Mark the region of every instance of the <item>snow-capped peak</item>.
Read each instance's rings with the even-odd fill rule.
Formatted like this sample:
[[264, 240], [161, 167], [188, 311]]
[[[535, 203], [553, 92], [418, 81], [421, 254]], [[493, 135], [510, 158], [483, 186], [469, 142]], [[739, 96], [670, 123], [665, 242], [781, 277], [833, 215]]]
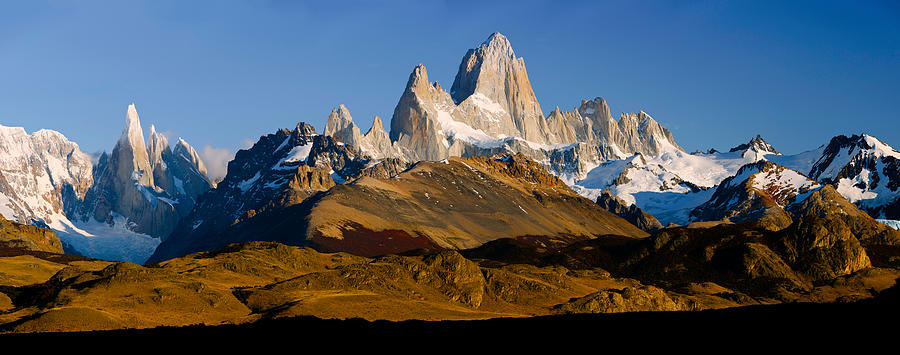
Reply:
[[877, 138], [873, 136], [866, 134], [862, 134], [862, 138], [868, 147], [873, 150], [876, 155], [880, 157], [885, 156], [891, 156], [900, 159], [900, 154], [897, 150], [890, 146], [884, 143]]
[[506, 36], [498, 32], [495, 32], [489, 36], [479, 47], [483, 47], [487, 51], [497, 53], [501, 53], [509, 56], [514, 59], [515, 55], [510, 43]]

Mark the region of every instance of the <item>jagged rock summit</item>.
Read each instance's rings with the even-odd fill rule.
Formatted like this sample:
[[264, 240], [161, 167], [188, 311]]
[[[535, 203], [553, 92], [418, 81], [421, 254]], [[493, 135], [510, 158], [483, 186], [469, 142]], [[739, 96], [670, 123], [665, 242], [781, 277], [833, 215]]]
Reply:
[[[523, 58], [517, 58], [508, 39], [500, 33], [493, 33], [488, 39], [477, 47], [468, 51], [463, 58], [451, 88], [451, 97], [461, 110], [471, 114], [462, 116], [462, 121], [474, 129], [482, 131], [492, 136], [504, 135], [542, 144], [560, 143], [549, 131], [526, 71]], [[481, 112], [492, 113], [488, 115], [476, 115]]]
[[749, 150], [753, 150], [760, 153], [779, 154], [771, 144], [767, 143], [759, 134], [755, 138], [751, 139], [748, 143], [739, 145], [735, 147], [730, 149], [729, 152], [741, 152]]
[[523, 58], [516, 57], [508, 38], [495, 32], [484, 42], [464, 54], [449, 94], [436, 82], [431, 82], [424, 64], [418, 64], [411, 73], [393, 113], [388, 136], [383, 135], [379, 119], [365, 136], [360, 135], [346, 107], [342, 105], [334, 109], [328, 120], [325, 133], [344, 143], [358, 147], [363, 153], [377, 159], [398, 158], [408, 162], [441, 160], [453, 156], [489, 156], [498, 152], [521, 153], [539, 162], [555, 173], [568, 179], [582, 179], [589, 169], [606, 160], [625, 158], [635, 153], [653, 156], [669, 151], [682, 151], [669, 131], [644, 112], [622, 114], [618, 121], [613, 119], [606, 101], [601, 98], [581, 101], [581, 106], [569, 112], [558, 107], [545, 117], [528, 78]]
[[135, 107], [132, 103], [127, 110], [125, 127], [112, 153], [98, 164], [97, 180], [86, 199], [85, 215], [114, 226], [118, 215], [124, 217], [126, 225], [134, 232], [150, 235], [155, 238], [166, 238], [180, 218], [191, 210], [198, 195], [212, 187], [204, 172], [205, 168], [195, 150], [180, 138], [177, 147], [178, 154], [173, 153], [166, 138], [151, 125], [149, 142], [145, 143], [142, 127]]

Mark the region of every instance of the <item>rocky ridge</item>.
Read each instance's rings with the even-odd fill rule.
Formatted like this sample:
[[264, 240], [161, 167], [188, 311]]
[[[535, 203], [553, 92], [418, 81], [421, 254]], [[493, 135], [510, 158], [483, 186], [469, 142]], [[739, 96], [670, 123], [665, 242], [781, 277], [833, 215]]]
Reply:
[[[453, 158], [437, 162], [420, 162], [401, 172], [402, 162], [398, 160], [370, 161], [356, 157], [342, 172], [347, 174], [338, 181], [319, 184], [326, 170], [316, 167], [315, 159], [302, 160], [285, 172], [269, 173], [272, 161], [258, 164], [255, 160], [280, 155], [271, 153], [290, 133], [281, 130], [278, 134], [264, 137], [250, 150], [239, 153], [232, 165], [248, 165], [247, 169], [233, 169], [218, 188], [201, 197], [199, 206], [158, 249], [151, 260], [158, 261], [192, 252], [219, 248], [228, 243], [263, 239], [297, 245], [308, 245], [324, 251], [345, 251], [368, 256], [397, 253], [414, 249], [457, 249], [473, 247], [497, 238], [520, 237], [550, 245], [562, 244], [606, 234], [614, 234], [641, 237], [646, 234], [625, 221], [576, 194], [557, 177], [523, 155], [498, 154], [492, 157]], [[317, 185], [303, 185], [287, 189], [271, 182], [283, 180], [271, 177], [315, 170]], [[314, 153], [318, 144], [335, 141], [330, 136], [315, 136], [310, 151]], [[298, 194], [292, 199], [278, 197], [285, 192]], [[258, 173], [250, 165], [263, 167]], [[234, 187], [245, 186], [246, 191]]]

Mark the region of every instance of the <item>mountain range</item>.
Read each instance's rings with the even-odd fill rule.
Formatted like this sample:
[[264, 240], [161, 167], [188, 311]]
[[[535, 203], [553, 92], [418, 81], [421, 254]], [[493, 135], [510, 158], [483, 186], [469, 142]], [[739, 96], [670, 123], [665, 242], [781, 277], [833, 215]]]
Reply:
[[[603, 97], [582, 101], [569, 112], [557, 107], [545, 116], [531, 86], [523, 59], [516, 56], [507, 37], [495, 32], [484, 42], [465, 53], [449, 92], [430, 80], [423, 64], [414, 67], [391, 117], [389, 133], [378, 116], [365, 134], [356, 126], [348, 108], [340, 104], [329, 115], [322, 135], [306, 123], [261, 137], [252, 148], [239, 151], [228, 166], [228, 174], [218, 186], [207, 177], [203, 161], [189, 144], [180, 138], [173, 149], [153, 125], [145, 138], [135, 105], [128, 105], [124, 130], [110, 153], [91, 157], [57, 131], [43, 130], [28, 135], [22, 128], [0, 127], [0, 212], [6, 219], [54, 229], [67, 251], [100, 258], [143, 262], [152, 254], [171, 256], [223, 246], [232, 241], [260, 239], [306, 241], [320, 234], [338, 238], [334, 232], [321, 233], [328, 228], [309, 225], [309, 210], [302, 213], [304, 233], [276, 238], [229, 234], [255, 217], [347, 193], [375, 178], [412, 178], [419, 169], [433, 170], [439, 160], [473, 167], [478, 184], [487, 172], [479, 166], [500, 160], [455, 160], [450, 157], [508, 159], [530, 170], [546, 170], [560, 180], [547, 185], [566, 195], [569, 188], [592, 201], [603, 198], [605, 209], [645, 221], [629, 220], [650, 232], [662, 226], [726, 219], [738, 222], [756, 219], [747, 213], [787, 221], [762, 211], [787, 205], [806, 190], [829, 185], [869, 215], [889, 223], [900, 218], [899, 152], [870, 135], [839, 136], [817, 149], [791, 156], [779, 153], [759, 136], [724, 153], [714, 151], [687, 153], [676, 143], [673, 134], [644, 112], [622, 113], [616, 121]], [[346, 219], [329, 228], [347, 231], [362, 228], [375, 234], [396, 230], [411, 236], [424, 235], [430, 242], [407, 245], [469, 248], [485, 241], [449, 243], [444, 237], [426, 236], [424, 222], [356, 224]], [[503, 237], [520, 237], [530, 233], [592, 235], [584, 231], [537, 229]], [[773, 182], [746, 181], [743, 175], [778, 170]], [[419, 182], [422, 189], [439, 187], [444, 182], [436, 178]], [[774, 184], [785, 190], [759, 189], [759, 184]], [[402, 197], [385, 195], [390, 200], [419, 198], [406, 194]], [[378, 186], [388, 192], [413, 188]], [[501, 209], [497, 203], [479, 205], [486, 209]], [[455, 172], [454, 176], [471, 183], [473, 179]], [[471, 189], [492, 189], [489, 185], [477, 184]], [[448, 203], [464, 196], [448, 196], [443, 200]], [[390, 247], [370, 251], [403, 251]], [[354, 209], [375, 211], [381, 206]]]
[[0, 332], [61, 331], [206, 324], [238, 324], [266, 319], [310, 315], [326, 318], [407, 319], [471, 319], [581, 313], [694, 310], [794, 302], [852, 302], [875, 296], [893, 286], [900, 272], [900, 152], [869, 134], [838, 136], [818, 148], [790, 156], [779, 152], [759, 135], [722, 153], [714, 149], [689, 153], [677, 144], [674, 135], [645, 112], [623, 113], [616, 120], [603, 97], [580, 101], [569, 111], [557, 107], [547, 114], [540, 107], [524, 65], [505, 36], [497, 33], [464, 54], [449, 92], [429, 79], [424, 64], [414, 66], [386, 128], [378, 116], [364, 134], [343, 104], [330, 111], [323, 132], [304, 122], [263, 135], [251, 147], [237, 151], [221, 181], [212, 181], [198, 152], [181, 138], [173, 146], [152, 124], [146, 137], [134, 103], [127, 106], [123, 131], [109, 153], [88, 155], [58, 131], [0, 127]]

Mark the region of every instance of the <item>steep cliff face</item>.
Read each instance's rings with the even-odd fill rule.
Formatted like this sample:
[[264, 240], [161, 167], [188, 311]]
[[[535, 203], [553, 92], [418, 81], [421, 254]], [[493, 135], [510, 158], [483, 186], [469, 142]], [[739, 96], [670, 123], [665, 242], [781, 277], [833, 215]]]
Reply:
[[167, 237], [182, 216], [192, 209], [197, 196], [212, 187], [205, 173], [205, 167], [194, 149], [180, 138], [174, 153], [170, 147], [167, 139], [151, 126], [149, 141], [145, 143], [142, 127], [134, 104], [128, 106], [126, 117], [126, 126], [113, 150], [98, 166], [103, 168], [98, 173], [96, 183], [87, 194], [82, 219], [92, 219], [111, 225], [123, 222], [125, 228], [134, 232], [162, 239]]
[[355, 146], [361, 145], [363, 137], [359, 129], [354, 123], [349, 111], [344, 105], [341, 105], [334, 109], [328, 117], [324, 133], [325, 135], [332, 136], [339, 141], [348, 144]]
[[527, 74], [523, 58], [517, 58], [507, 38], [499, 33], [494, 33], [484, 42], [477, 47], [469, 50], [463, 58], [451, 89], [451, 96], [463, 112], [470, 113], [456, 118], [460, 121], [475, 129], [495, 137], [502, 135], [512, 137], [519, 137], [528, 141], [544, 144], [560, 143], [550, 133]]
[[384, 129], [381, 117], [375, 116], [372, 127], [367, 132], [364, 137], [363, 141], [360, 145], [360, 150], [371, 156], [373, 159], [397, 158], [399, 155], [392, 145], [388, 132]]
[[449, 154], [450, 145], [443, 131], [443, 125], [448, 119], [452, 121], [450, 114], [454, 106], [449, 94], [442, 90], [439, 85], [429, 83], [427, 72], [424, 65], [419, 64], [411, 74], [406, 87], [395, 109], [391, 122], [390, 138], [400, 147], [402, 154], [412, 161], [427, 160], [438, 160], [446, 158]]
[[635, 153], [654, 156], [670, 150], [681, 151], [670, 132], [661, 126], [647, 113], [623, 114], [619, 121], [613, 120], [608, 106], [602, 98], [582, 101], [581, 106], [570, 111], [556, 109], [544, 117], [525, 70], [524, 59], [516, 57], [507, 38], [496, 32], [479, 46], [468, 51], [463, 59], [449, 94], [436, 83], [429, 82], [424, 66], [420, 64], [413, 72], [394, 112], [391, 124], [391, 138], [400, 157], [408, 161], [438, 160], [453, 156], [489, 156], [498, 152], [521, 153], [539, 162], [558, 175], [574, 180], [583, 178], [591, 168], [606, 160], [625, 158]]

